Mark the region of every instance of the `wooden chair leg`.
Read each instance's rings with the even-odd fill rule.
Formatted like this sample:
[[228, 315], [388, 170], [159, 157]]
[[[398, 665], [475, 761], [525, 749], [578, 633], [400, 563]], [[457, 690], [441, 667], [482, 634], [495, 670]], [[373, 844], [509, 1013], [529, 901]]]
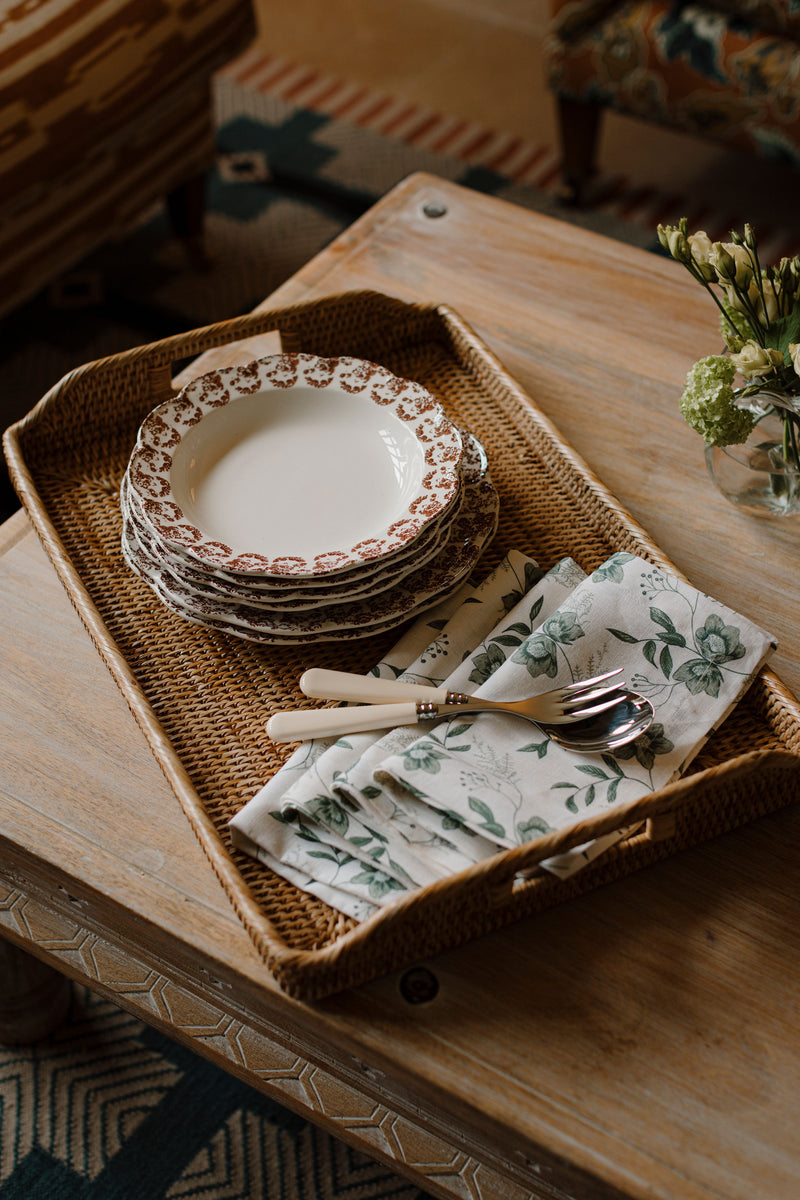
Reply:
[[193, 177], [168, 194], [166, 201], [168, 217], [174, 235], [185, 245], [191, 265], [202, 269], [209, 265], [209, 260], [205, 245], [205, 215], [206, 177], [204, 173]]
[[564, 205], [579, 206], [584, 202], [586, 188], [596, 168], [596, 160], [600, 129], [600, 122], [603, 110], [599, 105], [558, 97], [558, 119], [562, 158], [562, 185], [559, 198]]
[[71, 996], [71, 982], [53, 968], [0, 937], [0, 1043], [11, 1045], [35, 1042], [49, 1035], [60, 1025], [67, 1015]]

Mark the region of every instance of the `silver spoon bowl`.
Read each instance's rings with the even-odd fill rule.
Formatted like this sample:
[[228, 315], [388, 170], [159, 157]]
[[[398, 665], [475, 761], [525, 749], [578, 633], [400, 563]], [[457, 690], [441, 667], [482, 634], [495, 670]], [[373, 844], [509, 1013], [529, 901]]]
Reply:
[[654, 718], [654, 710], [650, 701], [635, 692], [627, 692], [614, 706], [587, 719], [567, 725], [536, 723], [541, 730], [555, 742], [573, 751], [588, 753], [610, 751], [633, 741], [648, 729]]

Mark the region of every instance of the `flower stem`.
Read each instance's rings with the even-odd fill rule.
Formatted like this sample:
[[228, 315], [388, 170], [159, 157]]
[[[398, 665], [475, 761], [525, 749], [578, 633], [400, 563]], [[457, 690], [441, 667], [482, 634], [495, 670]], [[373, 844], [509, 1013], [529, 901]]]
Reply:
[[[766, 321], [767, 307], [764, 292], [762, 273], [756, 245], [747, 245], [747, 252], [753, 266], [754, 276], [761, 301], [765, 318]], [[775, 289], [773, 283], [773, 294], [777, 300]], [[758, 322], [759, 330], [761, 327], [760, 322]]]
[[695, 279], [699, 281], [709, 294], [727, 323], [731, 331], [736, 338], [740, 337], [739, 331], [731, 318], [716, 294], [709, 284], [698, 270], [694, 269], [688, 264], [684, 264]]
[[800, 471], [800, 450], [798, 446], [796, 422], [790, 413], [783, 413], [783, 456], [786, 462], [796, 471]]
[[[755, 309], [746, 293], [742, 292], [736, 282], [732, 280], [731, 284], [733, 289], [743, 306], [744, 313], [759, 344], [763, 347], [765, 343], [764, 331]], [[759, 280], [758, 288], [762, 301], [762, 305], [764, 302], [763, 291]], [[764, 303], [764, 310], [766, 311], [766, 306]]]

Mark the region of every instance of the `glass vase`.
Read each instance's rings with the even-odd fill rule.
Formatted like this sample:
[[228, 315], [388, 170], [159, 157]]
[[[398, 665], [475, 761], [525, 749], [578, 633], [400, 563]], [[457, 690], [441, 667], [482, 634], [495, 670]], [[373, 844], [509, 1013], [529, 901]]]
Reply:
[[720, 447], [707, 445], [705, 453], [706, 463], [710, 476], [723, 495], [735, 505], [755, 516], [772, 517], [800, 515], [800, 472], [797, 465], [786, 460], [783, 448], [783, 422], [776, 413], [767, 413], [759, 418], [745, 444]]

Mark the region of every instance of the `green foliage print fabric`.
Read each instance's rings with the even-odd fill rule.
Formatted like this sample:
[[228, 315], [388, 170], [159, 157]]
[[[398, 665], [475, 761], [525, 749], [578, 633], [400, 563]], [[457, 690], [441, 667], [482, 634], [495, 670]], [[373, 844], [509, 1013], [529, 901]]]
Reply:
[[[372, 785], [368, 753], [381, 734], [359, 734], [337, 740], [319, 739], [302, 744], [278, 772], [229, 823], [234, 843], [292, 882], [359, 920], [367, 918], [377, 904], [419, 884], [404, 868], [407, 847], [437, 841], [426, 832], [416, 833], [413, 823], [403, 820], [404, 836], [389, 840], [379, 823], [384, 817], [378, 808], [380, 790]], [[441, 686], [453, 669], [541, 577], [542, 572], [531, 558], [513, 550], [479, 587], [469, 583], [417, 620], [371, 674], [381, 677]], [[360, 765], [363, 785], [355, 784], [358, 793], [355, 799], [337, 784]], [[438, 866], [435, 878], [447, 872]], [[376, 763], [387, 755], [380, 751]], [[376, 805], [365, 806], [374, 797]]]
[[382, 764], [377, 776], [398, 800], [409, 790], [429, 808], [431, 828], [442, 810], [499, 846], [512, 847], [613, 803], [631, 800], [664, 786], [682, 772], [701, 747], [711, 730], [725, 718], [774, 647], [773, 639], [756, 626], [672, 576], [630, 554], [616, 554], [571, 592], [566, 601], [514, 647], [506, 632], [489, 641], [506, 654], [501, 665], [488, 664], [484, 650], [471, 656], [469, 677], [477, 694], [494, 700], [522, 698], [534, 692], [623, 666], [628, 683], [652, 701], [656, 716], [647, 733], [613, 753], [579, 755], [555, 744], [531, 725], [510, 716], [491, 714], [441, 724]]
[[612, 754], [574, 754], [559, 747], [533, 725], [512, 716], [494, 714], [457, 718], [427, 730], [417, 726], [305, 744], [231, 823], [235, 841], [289, 879], [360, 920], [407, 890], [425, 885], [498, 852], [569, 824], [606, 806], [630, 800], [661, 787], [685, 768], [712, 730], [733, 707], [775, 645], [767, 633], [676, 578], [629, 554], [616, 554], [588, 577], [568, 558], [544, 575], [532, 559], [514, 552], [478, 588], [464, 587], [456, 599], [418, 621], [375, 673], [498, 699], [517, 699], [622, 666], [631, 685], [651, 699], [657, 714], [647, 734]]

